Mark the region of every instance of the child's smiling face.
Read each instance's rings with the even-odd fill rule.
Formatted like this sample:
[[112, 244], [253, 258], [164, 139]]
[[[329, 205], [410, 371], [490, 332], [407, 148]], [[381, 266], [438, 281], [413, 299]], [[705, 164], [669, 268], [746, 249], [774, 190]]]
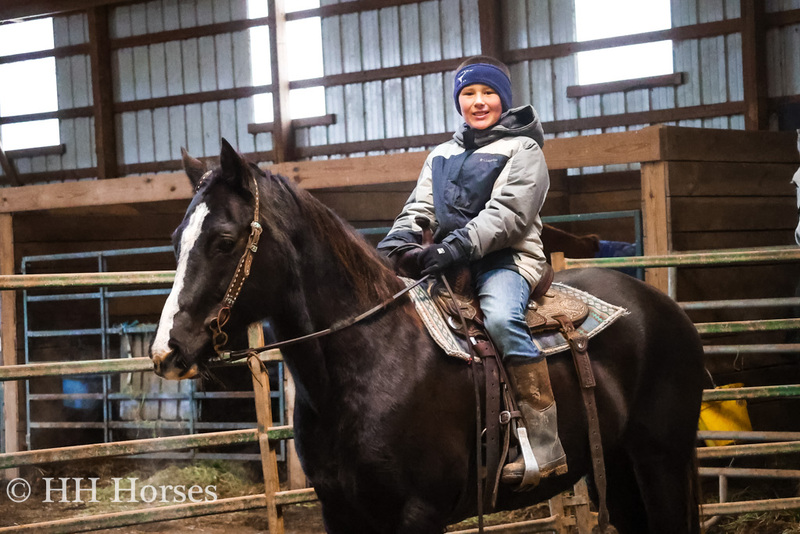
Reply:
[[458, 97], [461, 113], [466, 123], [473, 129], [482, 130], [494, 125], [499, 120], [502, 113], [502, 104], [500, 96], [494, 89], [489, 86], [480, 83], [470, 85], [461, 90]]

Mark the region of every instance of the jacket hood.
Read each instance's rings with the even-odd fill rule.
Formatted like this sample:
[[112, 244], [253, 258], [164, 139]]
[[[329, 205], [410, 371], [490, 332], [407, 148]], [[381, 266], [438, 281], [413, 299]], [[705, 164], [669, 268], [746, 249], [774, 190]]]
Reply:
[[482, 147], [498, 139], [505, 137], [522, 136], [531, 138], [542, 148], [544, 144], [544, 132], [537, 113], [531, 105], [513, 108], [502, 114], [500, 120], [494, 125], [484, 130], [476, 130], [463, 123], [453, 136], [454, 140], [460, 145], [469, 149]]

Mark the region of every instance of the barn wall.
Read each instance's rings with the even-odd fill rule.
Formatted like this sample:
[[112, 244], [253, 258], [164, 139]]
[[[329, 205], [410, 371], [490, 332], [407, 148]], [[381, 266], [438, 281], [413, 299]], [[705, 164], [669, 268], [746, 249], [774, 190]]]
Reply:
[[[322, 17], [324, 76], [459, 58], [480, 53], [479, 21], [477, 0], [438, 0], [348, 14]], [[452, 71], [361, 83], [329, 86], [325, 89], [327, 113], [336, 115], [336, 123], [329, 126], [317, 126], [299, 130], [297, 140], [298, 146], [311, 146], [451, 132], [460, 122], [453, 103], [451, 85]], [[323, 0], [321, 6], [340, 3]]]
[[[115, 101], [121, 102], [251, 86], [249, 29], [236, 32], [114, 50], [112, 58]], [[247, 131], [247, 124], [253, 121], [253, 97], [126, 112], [116, 115], [118, 161], [122, 164], [130, 164], [172, 160], [180, 158], [180, 148], [185, 147], [194, 157], [219, 155], [221, 137], [225, 137], [243, 152], [271, 149], [269, 134], [250, 135]], [[112, 10], [110, 20], [111, 39], [245, 19], [247, 15], [246, 0], [194, 0], [178, 2], [165, 0], [117, 7]]]
[[[93, 168], [96, 164], [94, 129], [94, 119], [90, 117], [60, 119], [60, 141], [65, 147], [65, 154], [20, 158], [14, 160], [18, 173], [33, 173], [71, 169], [82, 169]], [[91, 68], [88, 53], [55, 59], [58, 102], [58, 109], [67, 109], [92, 105]], [[80, 13], [67, 16], [57, 16], [53, 18], [54, 43], [55, 47], [82, 44], [89, 42], [86, 13]]]
[[[768, 93], [770, 97], [780, 97], [800, 94], [800, 23], [776, 28], [772, 28], [767, 31], [767, 57], [769, 62], [768, 71]], [[800, 8], [800, 0], [766, 0], [766, 11], [771, 13]]]
[[[686, 73], [684, 84], [573, 98], [566, 97], [566, 88], [577, 83], [575, 57], [570, 55], [527, 61], [509, 61], [517, 104], [533, 103], [548, 128], [548, 123], [650, 111], [679, 109], [743, 102], [742, 36], [736, 31], [727, 35], [674, 41], [674, 71]], [[480, 53], [480, 22], [478, 0], [432, 0], [344, 14], [322, 13], [324, 76], [328, 76], [452, 60]], [[334, 125], [296, 127], [297, 145], [304, 148], [453, 132], [460, 122], [451, 98], [451, 71], [430, 74], [399, 76], [390, 79], [325, 86], [326, 112], [336, 116]], [[111, 56], [114, 99], [117, 104], [207, 91], [246, 88], [253, 85], [249, 53], [250, 29], [221, 34], [114, 49]], [[117, 160], [125, 174], [158, 170], [157, 161], [172, 169], [183, 145], [195, 156], [218, 155], [220, 137], [226, 137], [243, 153], [269, 152], [273, 147], [270, 133], [249, 134], [246, 126], [253, 121], [253, 96], [116, 113]], [[155, 0], [111, 7], [109, 29], [112, 40], [247, 19], [247, 0]], [[508, 0], [501, 3], [502, 45], [507, 53], [575, 41], [573, 3], [558, 0]], [[83, 169], [87, 172], [65, 175], [63, 179], [95, 176], [89, 169], [96, 165], [93, 117], [61, 118], [63, 155], [17, 158], [15, 162], [21, 174]], [[800, 96], [800, 24], [769, 28], [767, 38], [769, 97], [776, 99]], [[91, 69], [87, 53], [57, 59], [59, 110], [92, 106]], [[740, 0], [672, 0], [673, 28], [741, 18]], [[56, 47], [88, 42], [87, 14], [78, 13], [54, 18]], [[744, 129], [743, 115], [674, 121], [670, 124], [716, 128]], [[642, 124], [573, 130], [556, 129], [550, 136], [570, 136], [638, 129]], [[800, 9], [799, 0], [766, 0], [768, 14]], [[635, 164], [585, 169], [572, 173], [636, 170]], [[353, 2], [321, 0], [322, 8]], [[349, 152], [353, 155], [383, 153], [384, 151]], [[145, 169], [124, 165], [151, 164]], [[58, 175], [48, 175], [45, 180], [59, 180]]]

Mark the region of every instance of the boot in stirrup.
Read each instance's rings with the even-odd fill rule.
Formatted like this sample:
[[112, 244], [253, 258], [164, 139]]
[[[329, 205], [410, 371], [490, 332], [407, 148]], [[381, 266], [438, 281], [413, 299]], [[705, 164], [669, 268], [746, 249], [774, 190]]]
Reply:
[[[536, 485], [541, 477], [565, 474], [567, 470], [566, 456], [558, 435], [555, 400], [552, 390], [546, 361], [543, 357], [532, 361], [510, 364], [507, 368], [507, 373], [524, 422], [518, 426], [518, 437], [521, 453], [515, 461], [504, 466], [501, 477], [503, 483], [523, 487]], [[530, 448], [525, 446], [525, 439], [529, 442]]]

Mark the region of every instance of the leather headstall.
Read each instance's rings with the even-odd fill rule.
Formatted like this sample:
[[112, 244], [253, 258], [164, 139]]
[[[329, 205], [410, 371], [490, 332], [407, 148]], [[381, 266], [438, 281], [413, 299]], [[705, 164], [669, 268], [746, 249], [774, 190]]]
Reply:
[[257, 179], [253, 175], [253, 193], [255, 198], [254, 217], [250, 224], [251, 230], [246, 246], [224, 296], [221, 307], [217, 315], [210, 323], [209, 327], [212, 332], [212, 340], [215, 352], [219, 355], [223, 354], [222, 350], [228, 340], [228, 335], [222, 330], [230, 318], [231, 310], [239, 295], [244, 284], [250, 273], [253, 257], [257, 251], [260, 237], [263, 229], [259, 221], [260, 217], [260, 199]]

